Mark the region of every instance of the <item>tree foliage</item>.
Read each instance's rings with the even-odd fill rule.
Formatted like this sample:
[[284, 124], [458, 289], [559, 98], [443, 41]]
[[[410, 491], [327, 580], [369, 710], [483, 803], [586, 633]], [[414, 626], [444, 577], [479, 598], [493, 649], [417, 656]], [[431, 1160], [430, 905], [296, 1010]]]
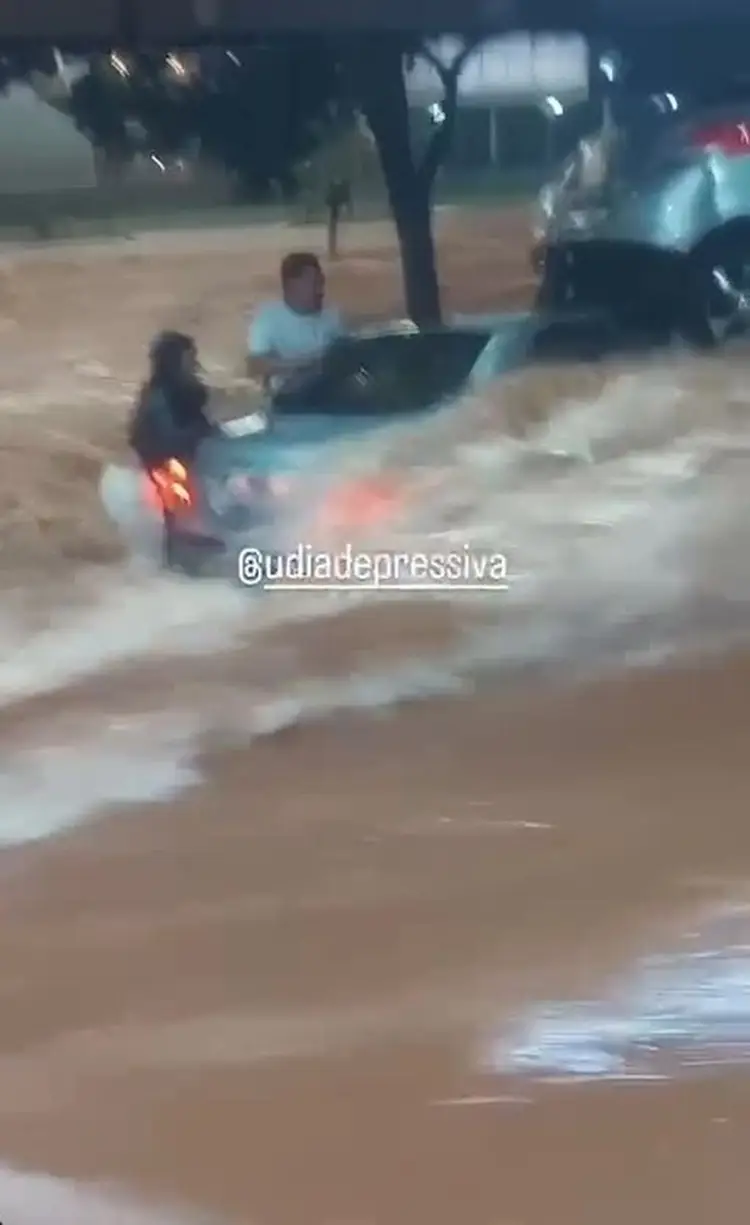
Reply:
[[[67, 106], [77, 125], [110, 164], [121, 166], [141, 151], [174, 156], [196, 147], [202, 157], [223, 165], [242, 196], [258, 198], [275, 189], [292, 196], [298, 186], [298, 171], [322, 141], [337, 139], [358, 114], [364, 116], [376, 148], [400, 246], [407, 312], [418, 322], [434, 322], [440, 318], [440, 298], [431, 222], [431, 198], [436, 176], [448, 150], [454, 131], [460, 73], [477, 42], [466, 39], [449, 62], [441, 61], [428, 38], [389, 32], [372, 35], [295, 35], [259, 38], [237, 47], [213, 48], [186, 56], [150, 53], [95, 55], [70, 90]], [[423, 149], [415, 146], [406, 89], [405, 67], [418, 56], [424, 57], [436, 71], [443, 88], [442, 122], [435, 125]], [[7, 67], [8, 74], [30, 77], [33, 66], [22, 62]], [[40, 71], [54, 71], [54, 65], [44, 63]]]
[[258, 196], [275, 184], [290, 194], [295, 186], [294, 167], [315, 148], [338, 93], [338, 64], [326, 43], [320, 38], [299, 36], [265, 42], [221, 54], [216, 64], [208, 64], [197, 87], [194, 129], [205, 155], [225, 165], [242, 191]]
[[189, 56], [174, 54], [98, 57], [91, 61], [88, 73], [77, 82], [71, 93], [70, 109], [79, 129], [112, 160], [127, 159], [144, 148], [169, 157], [197, 144], [203, 157], [221, 163], [243, 196], [262, 196], [275, 185], [292, 190], [294, 165], [315, 146], [317, 125], [336, 92], [336, 63], [325, 47], [304, 36], [256, 41], [241, 47], [214, 49]]

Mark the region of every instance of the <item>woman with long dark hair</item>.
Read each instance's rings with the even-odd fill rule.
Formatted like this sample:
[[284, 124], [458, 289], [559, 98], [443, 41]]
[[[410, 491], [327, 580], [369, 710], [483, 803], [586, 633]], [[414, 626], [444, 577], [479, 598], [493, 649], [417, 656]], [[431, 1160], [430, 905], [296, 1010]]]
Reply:
[[200, 443], [215, 430], [207, 415], [208, 391], [200, 376], [197, 347], [193, 338], [183, 333], [168, 331], [157, 336], [150, 347], [150, 366], [149, 377], [141, 389], [131, 424], [130, 443], [143, 464], [148, 468], [172, 458], [191, 464]]
[[174, 510], [167, 495], [170, 489], [180, 489], [180, 482], [170, 480], [170, 470], [181, 469], [187, 475], [192, 467], [198, 446], [216, 430], [206, 412], [209, 397], [208, 390], [201, 378], [196, 343], [192, 337], [176, 331], [164, 331], [150, 344], [150, 376], [141, 388], [130, 424], [129, 442], [158, 493], [164, 524], [164, 559], [167, 566], [172, 566], [174, 549]]

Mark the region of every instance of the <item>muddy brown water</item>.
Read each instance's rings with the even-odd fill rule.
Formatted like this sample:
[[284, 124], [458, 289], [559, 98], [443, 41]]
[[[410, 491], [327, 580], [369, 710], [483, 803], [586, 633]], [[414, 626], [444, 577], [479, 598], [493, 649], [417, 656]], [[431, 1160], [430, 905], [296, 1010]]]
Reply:
[[[424, 435], [387, 439], [372, 464], [395, 469], [425, 516], [398, 528], [408, 545], [437, 530], [509, 550], [521, 578], [503, 601], [441, 598], [245, 606], [235, 593], [166, 583], [122, 566], [122, 543], [99, 515], [91, 472], [113, 455], [144, 340], [161, 323], [196, 327], [217, 381], [233, 384], [245, 308], [272, 288], [277, 258], [291, 236], [270, 233], [213, 238], [199, 251], [150, 247], [5, 257], [3, 289], [4, 590], [0, 671], [0, 993], [0, 1220], [22, 1225], [153, 1225], [204, 1213], [245, 1225], [601, 1225], [733, 1225], [746, 1215], [750, 991], [745, 910], [750, 874], [747, 767], [750, 661], [740, 648], [748, 593], [746, 356], [535, 373], [511, 380]], [[476, 219], [481, 252], [446, 219], [443, 235], [452, 304], [478, 310], [522, 274], [521, 220]], [[391, 312], [397, 295], [389, 233], [370, 226], [333, 276], [335, 291]], [[117, 320], [101, 308], [115, 284], [123, 309]], [[81, 298], [78, 317], [59, 308], [71, 286]], [[691, 655], [708, 644], [720, 651], [697, 665]]]

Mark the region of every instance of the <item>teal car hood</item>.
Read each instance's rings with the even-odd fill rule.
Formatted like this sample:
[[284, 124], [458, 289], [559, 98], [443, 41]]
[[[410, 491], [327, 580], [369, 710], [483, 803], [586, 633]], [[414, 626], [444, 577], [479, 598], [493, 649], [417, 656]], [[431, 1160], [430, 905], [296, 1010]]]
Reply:
[[[240, 435], [219, 435], [204, 442], [197, 460], [198, 469], [207, 476], [218, 476], [229, 471], [249, 471], [263, 476], [316, 468], [323, 456], [338, 445], [361, 439], [363, 444], [376, 433], [394, 424], [416, 422], [455, 402], [454, 395], [419, 409], [395, 413], [384, 408], [382, 415], [372, 406], [365, 415], [355, 410], [330, 412], [325, 405], [302, 412], [274, 412], [271, 404], [267, 430]], [[471, 370], [459, 395], [478, 391], [502, 375], [525, 364], [539, 324], [533, 314], [527, 312], [509, 315], [455, 319], [453, 326], [486, 327], [491, 336]]]

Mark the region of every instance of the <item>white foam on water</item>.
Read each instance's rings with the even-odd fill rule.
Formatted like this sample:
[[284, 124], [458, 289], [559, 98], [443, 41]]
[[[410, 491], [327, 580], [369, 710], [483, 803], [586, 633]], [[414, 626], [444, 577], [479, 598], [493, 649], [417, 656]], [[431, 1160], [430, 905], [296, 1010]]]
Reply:
[[[515, 577], [508, 592], [440, 593], [459, 610], [454, 645], [436, 649], [414, 635], [410, 659], [389, 660], [387, 649], [379, 652], [377, 615], [360, 628], [378, 663], [334, 678], [318, 660], [295, 673], [287, 663], [275, 679], [270, 655], [262, 690], [239, 685], [217, 702], [209, 684], [193, 686], [190, 710], [177, 709], [164, 721], [179, 730], [166, 742], [141, 731], [143, 753], [99, 734], [64, 744], [52, 739], [37, 768], [16, 760], [5, 762], [0, 780], [4, 811], [20, 814], [6, 823], [6, 842], [54, 831], [111, 804], [170, 794], [170, 786], [192, 781], [191, 768], [201, 736], [218, 728], [234, 743], [342, 709], [379, 709], [409, 698], [455, 693], [469, 686], [477, 672], [553, 664], [586, 668], [618, 660], [623, 664], [658, 662], [676, 650], [703, 644], [711, 627], [703, 607], [699, 619], [690, 612], [698, 592], [710, 590], [711, 610], [721, 610], [717, 633], [746, 632], [743, 600], [750, 596], [750, 474], [750, 406], [745, 389], [724, 375], [719, 403], [708, 403], [692, 389], [697, 367], [672, 363], [614, 375], [599, 390], [565, 399], [520, 438], [508, 434], [507, 409], [539, 372], [517, 376], [483, 397], [445, 409], [426, 422], [389, 426], [364, 439], [330, 446], [327, 481], [356, 472], [387, 473], [404, 484], [405, 513], [363, 543], [400, 549], [455, 548], [467, 543], [506, 554]], [[196, 583], [120, 566], [95, 579], [82, 575], [77, 606], [58, 609], [35, 633], [7, 607], [0, 617], [0, 703], [13, 703], [131, 663], [182, 655], [181, 676], [190, 674], [189, 655], [203, 655], [201, 678], [214, 654], [240, 647], [265, 657], [267, 631], [330, 618], [333, 642], [352, 611], [380, 607], [392, 597], [385, 593], [310, 593], [258, 600], [224, 582]]]
[[108, 1187], [84, 1184], [43, 1174], [18, 1171], [5, 1166], [0, 1166], [0, 1209], [2, 1220], [10, 1225], [218, 1225], [216, 1217], [167, 1207], [161, 1208], [147, 1206]]
[[0, 667], [0, 702], [4, 704], [65, 687], [70, 683], [122, 663], [151, 656], [216, 652], [232, 644], [233, 636], [243, 632], [253, 609], [244, 592], [223, 583], [195, 584], [175, 576], [144, 574], [138, 570], [114, 569], [90, 593], [90, 604], [59, 610], [44, 629], [30, 635], [21, 618], [0, 613], [0, 640], [4, 654]]
[[[563, 403], [521, 440], [510, 437], [504, 423], [504, 395], [518, 397], [524, 378], [540, 378], [539, 374], [517, 376], [507, 393], [502, 382], [490, 396], [448, 408], [420, 426], [394, 424], [364, 439], [331, 445], [327, 459], [329, 483], [356, 472], [388, 472], [403, 482], [408, 513], [366, 542], [373, 547], [450, 549], [467, 544], [504, 552], [516, 577], [508, 593], [444, 594], [496, 625], [497, 662], [560, 656], [588, 641], [593, 647], [647, 621], [640, 646], [651, 649], [654, 623], [660, 619], [668, 636], [670, 617], [680, 620], [710, 556], [713, 601], [750, 595], [750, 572], [740, 563], [750, 524], [750, 411], [728, 382], [727, 405], [700, 405], [690, 387], [695, 370], [674, 365], [615, 376], [597, 393]], [[142, 572], [115, 569], [89, 595], [86, 607], [62, 612], [34, 636], [8, 613], [1, 623], [0, 701], [6, 702], [59, 687], [114, 664], [161, 654], [210, 653], [270, 626], [334, 616], [388, 599], [384, 593], [287, 595], [263, 605], [227, 584], [195, 584]], [[123, 473], [113, 473], [104, 502], [127, 502]], [[729, 455], [740, 465], [723, 476], [706, 472]], [[474, 620], [467, 616], [466, 661], [473, 657]], [[483, 664], [490, 662], [486, 633], [480, 651]], [[298, 528], [300, 536], [311, 530], [303, 511]], [[731, 537], [731, 548], [723, 559], [721, 543]]]
[[[662, 637], [676, 645], [685, 629], [689, 604], [708, 585], [705, 573], [709, 557], [713, 604], [750, 595], [750, 570], [737, 563], [748, 540], [747, 465], [750, 419], [746, 401], [740, 413], [693, 403], [686, 371], [656, 369], [614, 377], [595, 397], [563, 404], [520, 442], [502, 428], [503, 384], [498, 384], [492, 403], [497, 425], [487, 430], [487, 400], [462, 403], [416, 428], [402, 425], [383, 430], [369, 441], [336, 452], [336, 470], [401, 472], [414, 511], [375, 543], [399, 549], [456, 548], [468, 544], [505, 553], [514, 577], [508, 593], [443, 594], [496, 626], [477, 644], [474, 626], [467, 617], [464, 662], [498, 663], [562, 659], [569, 653], [621, 643], [623, 651], [662, 655]], [[310, 595], [289, 603], [282, 612], [286, 619], [329, 615], [388, 598], [383, 593], [340, 596]], [[705, 471], [728, 456], [740, 457], [740, 468], [715, 480]], [[718, 547], [733, 534], [730, 553], [723, 559]]]
[[199, 780], [193, 761], [197, 740], [195, 720], [174, 714], [167, 721], [145, 718], [113, 720], [90, 736], [14, 749], [12, 755], [0, 754], [0, 847], [16, 846], [44, 839], [113, 806], [128, 806], [169, 799]]
[[[239, 747], [293, 726], [347, 711], [382, 712], [403, 701], [463, 694], [472, 691], [472, 670], [480, 670], [483, 659], [496, 664], [501, 652], [493, 630], [448, 654], [391, 667], [359, 671], [339, 679], [303, 678], [275, 690], [223, 692], [191, 711], [165, 705], [158, 715], [113, 716], [102, 711], [104, 726], [92, 734], [80, 730], [61, 741], [53, 723], [48, 731], [42, 720], [34, 725], [35, 743], [0, 756], [0, 847], [18, 846], [47, 838], [114, 808], [124, 810], [140, 804], [170, 800], [204, 780], [197, 759], [207, 736], [229, 747]], [[547, 660], [544, 644], [537, 645], [538, 660]], [[515, 663], [513, 645], [507, 656], [508, 667]]]
[[601, 997], [564, 1003], [547, 1002], [531, 1009], [503, 1037], [492, 1042], [488, 1060], [489, 1066], [497, 1072], [526, 1074], [545, 1079], [659, 1079], [726, 1064], [747, 1064], [750, 1059], [750, 945], [747, 941], [749, 913], [745, 910], [726, 915], [689, 937], [689, 947], [646, 959], [608, 986]]

